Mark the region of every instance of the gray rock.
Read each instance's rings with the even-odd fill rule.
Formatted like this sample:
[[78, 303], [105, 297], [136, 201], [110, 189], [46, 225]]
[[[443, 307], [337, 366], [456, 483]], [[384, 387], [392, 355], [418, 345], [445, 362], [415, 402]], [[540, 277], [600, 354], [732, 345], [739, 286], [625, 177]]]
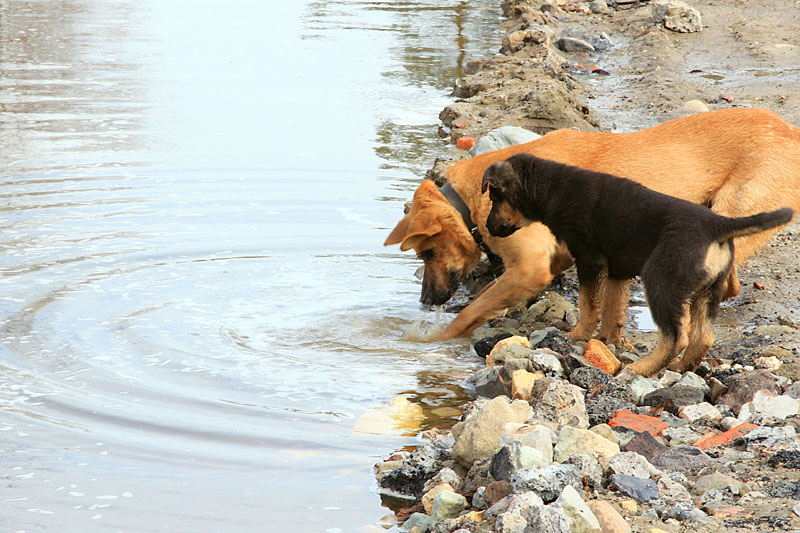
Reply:
[[652, 378], [646, 378], [638, 375], [627, 382], [630, 389], [634, 403], [639, 404], [644, 396], [654, 391], [663, 387], [659, 380]]
[[694, 387], [703, 391], [704, 396], [710, 395], [711, 389], [704, 379], [693, 372], [685, 372], [675, 385], [677, 387], [685, 386], [688, 387]]
[[681, 33], [696, 32], [702, 31], [703, 28], [701, 15], [699, 11], [685, 3], [677, 0], [661, 0], [651, 4], [651, 8], [654, 21], [663, 24], [665, 28]]
[[609, 478], [609, 486], [615, 488], [620, 492], [625, 495], [636, 500], [639, 504], [658, 498], [659, 494], [658, 488], [655, 482], [649, 479], [643, 479], [631, 476], [612, 474]]
[[568, 517], [560, 505], [555, 504], [548, 506], [542, 505], [533, 507], [528, 518], [528, 526], [524, 529], [524, 533], [539, 533], [543, 532], [554, 533], [571, 533], [570, 525]]
[[633, 452], [621, 452], [607, 460], [608, 471], [612, 473], [631, 476], [646, 479], [652, 476], [657, 476], [662, 473], [652, 465], [640, 454]]
[[425, 483], [442, 469], [442, 463], [449, 458], [449, 450], [430, 441], [425, 441], [414, 450], [408, 457], [404, 459], [401, 466], [383, 475], [380, 482], [381, 487], [403, 496], [418, 498], [422, 496]]
[[504, 513], [498, 516], [495, 525], [495, 531], [502, 533], [518, 533], [524, 531], [528, 524], [528, 517], [531, 511], [534, 507], [543, 505], [542, 499], [534, 492], [529, 491], [518, 494], [513, 494]]
[[603, 469], [599, 462], [593, 456], [585, 454], [577, 454], [569, 457], [564, 463], [574, 466], [577, 470], [580, 477], [588, 487], [595, 489], [600, 489], [603, 478]]
[[529, 357], [531, 367], [533, 371], [540, 370], [547, 376], [560, 378], [564, 376], [564, 369], [558, 357], [557, 353], [547, 348], [540, 348], [533, 351]]
[[[665, 501], [682, 501], [691, 500], [691, 496], [685, 485], [675, 480], [675, 478], [668, 475], [660, 477], [657, 483], [661, 499]], [[683, 479], [686, 479], [684, 475]]]
[[717, 489], [723, 491], [727, 491], [734, 495], [738, 495], [742, 493], [743, 483], [735, 478], [719, 473], [704, 475], [698, 479], [692, 488], [691, 493], [695, 495], [700, 495], [713, 489]]
[[737, 416], [742, 405], [751, 401], [758, 390], [765, 389], [780, 394], [781, 390], [778, 384], [778, 378], [766, 370], [755, 370], [742, 373], [735, 376], [725, 383], [729, 391], [718, 398], [717, 403], [729, 406]]
[[485, 510], [489, 508], [488, 502], [485, 500], [484, 495], [486, 491], [486, 486], [482, 486], [477, 489], [473, 495], [471, 503], [473, 509], [480, 511]]
[[604, 13], [608, 11], [608, 6], [605, 0], [593, 0], [589, 6], [591, 11], [595, 14], [600, 14]]
[[495, 480], [502, 480], [509, 481], [514, 472], [522, 468], [531, 467], [543, 467], [550, 462], [545, 462], [543, 454], [537, 449], [524, 445], [518, 441], [511, 441], [510, 443], [503, 446], [495, 453], [491, 460], [489, 472]]
[[514, 372], [521, 369], [530, 372], [533, 370], [530, 359], [515, 359], [507, 359], [502, 367], [501, 374], [505, 383], [511, 383]]
[[549, 427], [542, 425], [524, 426], [517, 433], [505, 434], [501, 437], [500, 445], [505, 445], [515, 441], [538, 450], [542, 455], [545, 465], [553, 462], [553, 448], [557, 438], [553, 431]]
[[423, 490], [424, 493], [439, 485], [446, 483], [453, 487], [459, 487], [463, 480], [455, 471], [450, 468], [446, 467], [442, 469], [434, 476], [425, 483]]
[[520, 493], [530, 491], [536, 492], [546, 504], [555, 501], [567, 485], [571, 485], [577, 489], [581, 489], [581, 482], [577, 470], [571, 465], [554, 464], [541, 468], [535, 468], [531, 467], [519, 470], [512, 477], [511, 482], [514, 493]]
[[638, 434], [632, 439], [624, 445], [622, 447], [622, 451], [633, 451], [645, 457], [648, 461], [652, 463], [653, 459], [663, 452], [667, 449], [663, 444], [659, 442], [648, 432], [643, 432]]
[[687, 474], [695, 474], [706, 467], [716, 463], [713, 459], [698, 448], [691, 446], [679, 446], [679, 447], [667, 449], [652, 460], [652, 464], [663, 471], [672, 472], [681, 472]]
[[534, 418], [562, 425], [567, 425], [585, 429], [590, 427], [585, 405], [583, 391], [578, 387], [559, 380], [551, 383], [533, 407], [533, 414]]
[[491, 131], [478, 139], [474, 146], [470, 150], [470, 155], [473, 157], [481, 154], [515, 145], [529, 142], [538, 139], [541, 135], [526, 129], [514, 126], [502, 126]]
[[494, 366], [482, 368], [475, 372], [468, 380], [475, 390], [478, 395], [483, 397], [492, 398], [507, 394], [506, 386], [502, 379], [500, 371], [501, 367]]
[[531, 333], [529, 337], [529, 342], [534, 349], [539, 348], [547, 348], [561, 355], [571, 354], [574, 350], [571, 342], [567, 336], [561, 331], [554, 327], [549, 327], [542, 330], [537, 330]]
[[641, 401], [641, 405], [650, 406], [662, 406], [671, 413], [676, 414], [679, 406], [695, 404], [704, 401], [704, 391], [695, 387], [679, 386], [675, 385], [670, 387], [656, 390], [644, 396]]
[[662, 435], [669, 440], [670, 447], [674, 447], [694, 444], [700, 437], [700, 435], [688, 427], [684, 426], [684, 427], [673, 428], [671, 427], [663, 430]]
[[420, 533], [426, 533], [430, 531], [435, 523], [432, 517], [423, 513], [414, 513], [404, 522], [400, 528], [400, 530], [405, 532], [410, 531], [415, 527], [417, 528]]

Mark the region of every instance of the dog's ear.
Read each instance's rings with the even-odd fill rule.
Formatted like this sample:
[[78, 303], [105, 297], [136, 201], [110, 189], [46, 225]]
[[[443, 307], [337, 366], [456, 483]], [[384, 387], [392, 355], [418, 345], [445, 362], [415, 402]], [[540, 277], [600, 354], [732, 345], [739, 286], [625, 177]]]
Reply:
[[405, 216], [397, 225], [384, 242], [384, 246], [400, 243], [400, 247], [401, 251], [406, 251], [417, 247], [423, 239], [431, 237], [441, 232], [443, 228], [440, 223], [431, 217], [421, 213], [414, 214], [412, 218], [411, 214]]

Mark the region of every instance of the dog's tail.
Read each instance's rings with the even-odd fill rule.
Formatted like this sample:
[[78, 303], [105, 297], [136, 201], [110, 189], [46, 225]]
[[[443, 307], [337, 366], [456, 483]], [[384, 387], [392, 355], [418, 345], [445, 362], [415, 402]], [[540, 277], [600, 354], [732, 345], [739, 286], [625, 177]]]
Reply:
[[792, 219], [794, 213], [791, 208], [785, 207], [774, 211], [762, 213], [750, 216], [735, 218], [723, 217], [717, 229], [717, 240], [727, 240], [732, 238], [748, 236], [768, 230], [787, 223]]

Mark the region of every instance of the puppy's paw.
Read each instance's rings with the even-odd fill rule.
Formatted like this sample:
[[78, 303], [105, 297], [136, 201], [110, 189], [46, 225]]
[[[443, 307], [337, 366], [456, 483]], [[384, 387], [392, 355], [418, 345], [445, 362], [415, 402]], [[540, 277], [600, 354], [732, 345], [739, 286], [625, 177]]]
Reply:
[[661, 369], [659, 361], [648, 356], [628, 365], [622, 372], [633, 372], [638, 375], [645, 377], [650, 377], [656, 374]]
[[591, 334], [588, 334], [584, 331], [577, 328], [566, 333], [567, 338], [573, 341], [587, 341], [591, 338]]

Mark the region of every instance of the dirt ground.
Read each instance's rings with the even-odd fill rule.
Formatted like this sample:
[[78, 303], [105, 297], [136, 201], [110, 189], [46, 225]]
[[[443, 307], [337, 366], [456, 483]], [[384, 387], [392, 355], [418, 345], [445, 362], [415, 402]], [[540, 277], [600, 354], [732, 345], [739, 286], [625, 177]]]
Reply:
[[[454, 103], [442, 111], [443, 134], [455, 141], [462, 136], [478, 137], [501, 125], [517, 125], [542, 133], [561, 127], [615, 131], [634, 131], [697, 111], [690, 102], [698, 99], [708, 110], [735, 107], [765, 107], [797, 125], [800, 121], [800, 0], [732, 0], [725, 2], [694, 0], [688, 3], [702, 15], [702, 31], [683, 33], [668, 30], [654, 15], [651, 2], [610, 1], [604, 11], [601, 0], [589, 4], [570, 0], [508, 0], [503, 5], [507, 17], [503, 53], [467, 65], [467, 75], [455, 83]], [[725, 304], [715, 326], [717, 340], [709, 355], [724, 357], [739, 347], [760, 348], [772, 345], [792, 352], [777, 373], [794, 380], [800, 379], [800, 265], [797, 239], [800, 228], [798, 217], [739, 270], [742, 294]], [[789, 511], [797, 500], [768, 498], [752, 502], [752, 508], [740, 509], [743, 521], [730, 531], [774, 531], [799, 527], [800, 520]], [[566, 27], [612, 43], [609, 49], [584, 52], [563, 52], [552, 45]], [[753, 480], [755, 489], [763, 489], [776, 480], [798, 480], [797, 470], [772, 470], [764, 477], [763, 463], [756, 460], [739, 464], [738, 477]], [[795, 326], [795, 333], [766, 338], [752, 334], [757, 325], [779, 325]], [[629, 341], [653, 347], [656, 335], [628, 329]], [[634, 531], [647, 531], [656, 524], [644, 517], [632, 520]], [[674, 525], [666, 530], [707, 530], [698, 524]], [[469, 157], [466, 151], [452, 148], [447, 157], [453, 160]], [[451, 161], [439, 161], [429, 175], [436, 178]], [[770, 517], [789, 515], [785, 521], [772, 523]]]

